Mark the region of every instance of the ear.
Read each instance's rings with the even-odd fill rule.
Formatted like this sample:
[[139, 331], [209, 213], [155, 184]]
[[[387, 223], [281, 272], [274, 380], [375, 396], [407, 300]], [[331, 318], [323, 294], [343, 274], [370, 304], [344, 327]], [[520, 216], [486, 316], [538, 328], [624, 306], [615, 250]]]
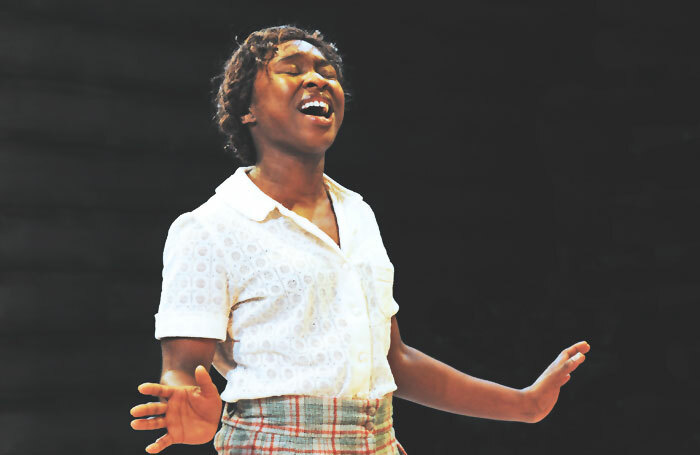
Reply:
[[250, 112], [241, 117], [241, 121], [243, 124], [254, 123], [255, 123], [256, 120], [254, 115]]

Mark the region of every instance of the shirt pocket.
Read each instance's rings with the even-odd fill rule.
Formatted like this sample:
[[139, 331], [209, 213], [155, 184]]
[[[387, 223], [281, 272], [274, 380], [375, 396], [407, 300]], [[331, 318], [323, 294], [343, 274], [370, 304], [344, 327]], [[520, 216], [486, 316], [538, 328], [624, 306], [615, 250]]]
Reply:
[[375, 292], [375, 303], [379, 313], [380, 322], [386, 321], [396, 314], [399, 308], [393, 297], [394, 270], [393, 265], [389, 264], [372, 264], [371, 268], [372, 272], [373, 284]]

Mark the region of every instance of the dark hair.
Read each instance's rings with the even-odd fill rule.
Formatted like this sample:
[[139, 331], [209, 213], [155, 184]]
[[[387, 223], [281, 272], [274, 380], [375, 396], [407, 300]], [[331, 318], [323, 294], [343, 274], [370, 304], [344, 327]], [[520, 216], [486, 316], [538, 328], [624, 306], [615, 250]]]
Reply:
[[278, 45], [286, 41], [303, 40], [315, 46], [336, 70], [338, 81], [343, 85], [343, 67], [342, 60], [335, 45], [324, 40], [323, 35], [318, 30], [311, 32], [292, 26], [285, 25], [267, 28], [251, 33], [235, 51], [224, 66], [224, 72], [213, 80], [222, 80], [215, 98], [216, 110], [215, 118], [219, 129], [227, 138], [225, 149], [231, 152], [245, 165], [255, 164], [257, 156], [248, 127], [242, 123], [241, 117], [248, 113], [252, 96], [254, 82], [258, 69], [263, 68], [275, 54]]

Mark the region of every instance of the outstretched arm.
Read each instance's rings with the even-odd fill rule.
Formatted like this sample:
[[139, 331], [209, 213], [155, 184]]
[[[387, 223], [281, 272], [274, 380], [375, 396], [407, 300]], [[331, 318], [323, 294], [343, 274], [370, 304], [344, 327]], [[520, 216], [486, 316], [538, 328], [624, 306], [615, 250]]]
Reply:
[[570, 373], [578, 367], [585, 359], [584, 355], [591, 348], [585, 341], [577, 343], [561, 352], [554, 361], [531, 386], [523, 389], [515, 389], [467, 375], [403, 343], [401, 339], [396, 318], [393, 316], [391, 328], [391, 345], [388, 358], [398, 389], [394, 395], [426, 406], [458, 414], [491, 419], [533, 423], [541, 420], [550, 412], [557, 400], [560, 387], [570, 379]]

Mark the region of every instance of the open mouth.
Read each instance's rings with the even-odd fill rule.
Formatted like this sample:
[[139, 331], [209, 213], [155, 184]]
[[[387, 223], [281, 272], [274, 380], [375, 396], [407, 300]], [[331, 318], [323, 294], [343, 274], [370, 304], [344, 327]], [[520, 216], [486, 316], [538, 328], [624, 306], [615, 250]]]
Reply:
[[310, 101], [305, 103], [299, 107], [299, 111], [306, 115], [321, 117], [328, 119], [332, 115], [333, 111], [331, 106], [327, 103], [323, 101]]

